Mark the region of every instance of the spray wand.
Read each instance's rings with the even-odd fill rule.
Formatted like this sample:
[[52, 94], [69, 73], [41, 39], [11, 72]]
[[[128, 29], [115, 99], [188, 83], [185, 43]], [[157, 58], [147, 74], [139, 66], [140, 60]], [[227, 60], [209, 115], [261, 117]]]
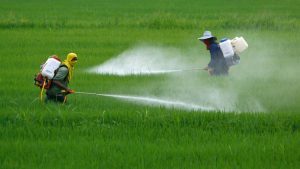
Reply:
[[207, 68], [194, 68], [190, 69], [179, 69], [169, 70], [172, 71], [187, 71], [200, 70], [207, 70]]
[[161, 71], [156, 71], [156, 73], [160, 72], [161, 73], [170, 73], [179, 72], [188, 71], [203, 70], [208, 71], [208, 68], [193, 68], [191, 69], [172, 69]]

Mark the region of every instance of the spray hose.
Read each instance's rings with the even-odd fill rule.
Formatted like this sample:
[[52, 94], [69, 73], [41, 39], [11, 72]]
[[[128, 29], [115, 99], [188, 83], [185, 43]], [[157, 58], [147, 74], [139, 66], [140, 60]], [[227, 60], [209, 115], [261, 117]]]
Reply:
[[45, 78], [43, 84], [40, 94], [40, 99], [42, 103], [43, 100], [43, 94], [46, 83], [46, 82]]

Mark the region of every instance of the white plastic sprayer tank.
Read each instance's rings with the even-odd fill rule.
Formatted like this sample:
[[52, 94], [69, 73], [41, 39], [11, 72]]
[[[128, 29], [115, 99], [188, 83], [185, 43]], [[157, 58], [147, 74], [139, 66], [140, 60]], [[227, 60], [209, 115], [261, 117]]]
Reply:
[[223, 39], [225, 40], [222, 40], [219, 44], [222, 52], [225, 58], [232, 57], [234, 55], [234, 51], [231, 43], [231, 40], [227, 39]]
[[52, 79], [54, 77], [55, 71], [60, 65], [61, 63], [60, 61], [54, 58], [49, 58], [43, 66], [41, 72], [42, 76], [49, 78], [47, 79]]
[[248, 48], [248, 44], [247, 43], [243, 37], [237, 37], [233, 39], [232, 38], [231, 42], [234, 52], [238, 54], [242, 53], [242, 52]]

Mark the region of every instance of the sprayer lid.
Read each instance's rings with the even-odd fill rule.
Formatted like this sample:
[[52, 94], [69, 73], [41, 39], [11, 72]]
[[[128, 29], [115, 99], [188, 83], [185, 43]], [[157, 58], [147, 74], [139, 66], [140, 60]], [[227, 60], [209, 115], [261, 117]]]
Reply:
[[53, 55], [49, 57], [55, 59], [56, 59], [56, 60], [61, 62], [61, 61], [57, 55]]
[[210, 31], [205, 31], [203, 34], [203, 36], [199, 38], [198, 39], [202, 41], [203, 40], [207, 39], [212, 38], [214, 37]]

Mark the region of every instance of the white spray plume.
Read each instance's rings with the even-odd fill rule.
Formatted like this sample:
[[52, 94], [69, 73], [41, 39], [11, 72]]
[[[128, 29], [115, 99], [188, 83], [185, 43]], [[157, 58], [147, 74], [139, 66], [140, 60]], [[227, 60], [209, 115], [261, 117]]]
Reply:
[[102, 64], [88, 70], [92, 73], [103, 74], [121, 75], [119, 76], [132, 75], [155, 74], [169, 73], [172, 72], [177, 72], [183, 69], [189, 69], [199, 67], [199, 65], [194, 62], [189, 56], [184, 54], [179, 50], [175, 48], [167, 47], [147, 46], [141, 45], [126, 51], [122, 53], [118, 56], [107, 61]]
[[134, 96], [123, 95], [109, 94], [94, 93], [84, 92], [77, 92], [75, 93], [81, 94], [94, 95], [106, 97], [111, 97], [119, 99], [127, 100], [136, 102], [148, 105], [159, 106], [164, 106], [168, 108], [176, 108], [190, 110], [212, 111], [215, 110], [214, 108], [190, 103], [186, 103], [181, 101], [171, 100], [155, 98], [148, 97]]
[[[257, 97], [246, 92], [249, 86], [254, 83], [251, 78], [255, 78], [256, 72], [247, 73], [249, 70], [247, 65], [255, 64], [260, 56], [251, 56], [253, 57], [248, 59], [241, 57], [241, 62], [245, 61], [247, 64], [235, 66], [232, 71], [234, 75], [227, 77], [219, 77], [221, 78], [209, 77], [204, 71], [199, 71], [179, 73], [173, 73], [166, 77], [162, 83], [156, 81], [145, 84], [141, 86], [134, 86], [139, 92], [140, 97], [139, 100], [145, 102], [156, 102], [148, 97], [158, 99], [156, 103], [163, 103], [158, 98], [168, 98], [168, 100], [178, 100], [172, 103], [174, 104], [181, 105], [185, 104], [185, 107], [189, 106], [192, 110], [195, 106], [204, 105], [215, 110], [226, 112], [265, 112], [266, 110]], [[199, 56], [199, 52], [196, 48], [192, 48], [188, 51], [184, 51], [170, 47], [140, 45], [128, 50], [98, 66], [92, 68], [88, 70], [89, 72], [103, 74], [110, 74], [122, 76], [129, 75], [137, 75], [175, 72], [180, 69], [190, 69], [204, 67], [209, 60], [209, 53], [205, 56]], [[134, 98], [127, 96], [125, 97], [128, 99], [134, 100]], [[268, 62], [268, 58], [263, 58], [264, 62]], [[265, 72], [264, 77], [269, 75], [269, 72]], [[171, 104], [171, 102], [166, 101], [165, 105]], [[261, 59], [259, 63], [264, 64]], [[158, 87], [159, 86], [159, 93], [157, 93]], [[143, 95], [144, 99], [141, 99]]]

